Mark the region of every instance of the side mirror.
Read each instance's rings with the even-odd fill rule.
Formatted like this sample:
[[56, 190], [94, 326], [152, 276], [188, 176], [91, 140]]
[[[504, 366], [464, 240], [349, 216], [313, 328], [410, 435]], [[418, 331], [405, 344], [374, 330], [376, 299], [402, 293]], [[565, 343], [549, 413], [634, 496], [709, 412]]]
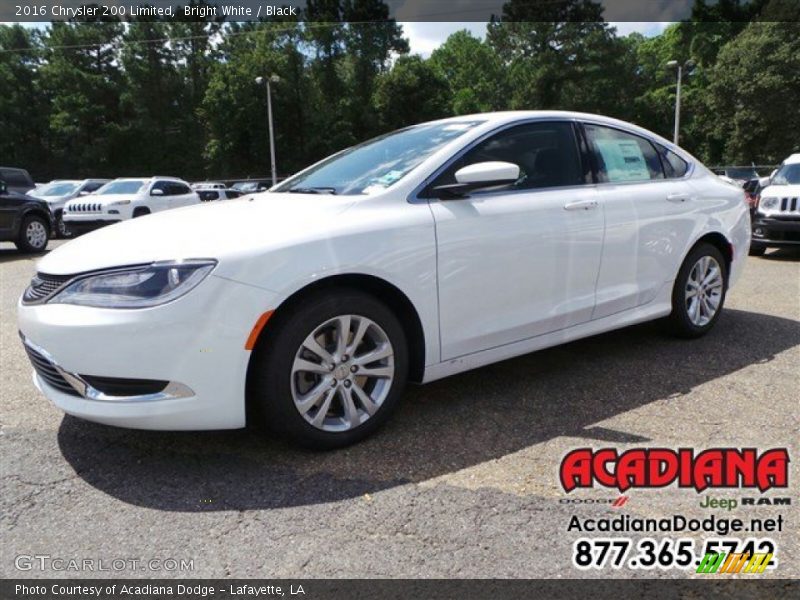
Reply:
[[152, 189], [150, 193], [151, 196], [162, 196], [164, 195], [164, 191], [160, 189]]
[[466, 166], [455, 173], [455, 178], [457, 183], [439, 186], [433, 189], [442, 197], [456, 198], [465, 196], [472, 191], [514, 184], [520, 178], [520, 169], [518, 165], [512, 163], [497, 161], [489, 161]]

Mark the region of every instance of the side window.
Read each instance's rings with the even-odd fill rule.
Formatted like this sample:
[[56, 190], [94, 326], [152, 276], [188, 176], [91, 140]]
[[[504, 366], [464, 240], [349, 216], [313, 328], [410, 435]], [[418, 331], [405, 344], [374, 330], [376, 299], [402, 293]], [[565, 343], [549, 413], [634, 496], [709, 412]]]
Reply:
[[652, 143], [641, 137], [608, 127], [586, 124], [585, 129], [591, 151], [594, 156], [600, 182], [612, 182], [610, 183], [645, 181], [664, 179], [664, 172], [661, 160]]
[[158, 181], [153, 184], [151, 191], [151, 195], [153, 195], [152, 192], [156, 190], [162, 190], [163, 196], [167, 196], [170, 194], [169, 187], [169, 182], [165, 181]]
[[520, 166], [520, 179], [513, 185], [514, 189], [538, 189], [563, 186], [580, 185], [586, 182], [584, 177], [571, 124], [567, 122], [541, 122], [515, 126], [505, 130], [481, 142], [456, 161], [432, 183], [431, 188], [442, 185], [455, 183], [455, 173], [462, 168], [477, 163], [493, 161], [509, 162]]
[[14, 186], [18, 186], [23, 187], [29, 185], [28, 178], [24, 175], [23, 171], [18, 170], [14, 169], [10, 169], [3, 171], [3, 178], [7, 183], [9, 185]]
[[104, 184], [100, 182], [90, 182], [86, 184], [85, 184], [82, 189], [81, 191], [84, 191], [90, 193], [95, 191], [100, 188]]
[[689, 166], [687, 162], [675, 153], [662, 146], [658, 146], [659, 151], [667, 178], [681, 178], [687, 173]]
[[185, 195], [191, 193], [191, 189], [186, 185], [181, 183], [175, 182], [170, 182], [170, 195]]

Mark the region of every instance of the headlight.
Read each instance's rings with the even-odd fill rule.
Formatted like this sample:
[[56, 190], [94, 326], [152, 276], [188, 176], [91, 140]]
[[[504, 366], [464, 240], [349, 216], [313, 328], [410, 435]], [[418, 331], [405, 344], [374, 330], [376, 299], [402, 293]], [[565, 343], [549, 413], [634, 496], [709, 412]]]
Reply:
[[768, 198], [761, 198], [759, 204], [759, 208], [770, 210], [778, 207], [778, 197], [770, 197]]
[[121, 200], [112, 202], [106, 205], [107, 206], [115, 206], [126, 205], [131, 203], [131, 199], [126, 199], [128, 200]]
[[188, 260], [155, 263], [144, 267], [101, 272], [78, 279], [54, 296], [49, 302], [108, 308], [125, 308], [130, 309], [151, 307], [169, 302], [185, 294], [195, 287], [209, 274], [216, 264], [215, 260]]

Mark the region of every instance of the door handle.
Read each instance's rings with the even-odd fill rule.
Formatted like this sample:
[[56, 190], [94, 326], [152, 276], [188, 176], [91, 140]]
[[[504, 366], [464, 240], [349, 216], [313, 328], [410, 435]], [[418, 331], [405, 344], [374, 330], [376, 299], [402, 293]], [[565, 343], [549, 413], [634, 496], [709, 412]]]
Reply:
[[582, 210], [589, 210], [594, 209], [598, 207], [598, 202], [595, 200], [580, 200], [576, 201], [570, 202], [564, 205], [564, 209], [569, 211]]
[[667, 196], [667, 201], [674, 203], [682, 203], [687, 201], [690, 199], [688, 194], [683, 194], [677, 193], [679, 194], [671, 194]]

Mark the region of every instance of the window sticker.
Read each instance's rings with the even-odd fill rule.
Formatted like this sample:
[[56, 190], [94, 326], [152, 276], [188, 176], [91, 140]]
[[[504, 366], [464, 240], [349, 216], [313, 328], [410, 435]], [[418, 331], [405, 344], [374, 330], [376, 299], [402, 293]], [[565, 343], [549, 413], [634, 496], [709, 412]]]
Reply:
[[650, 176], [643, 153], [639, 145], [635, 140], [595, 139], [595, 143], [602, 157], [606, 167], [608, 181], [613, 182], [636, 181], [649, 180]]

